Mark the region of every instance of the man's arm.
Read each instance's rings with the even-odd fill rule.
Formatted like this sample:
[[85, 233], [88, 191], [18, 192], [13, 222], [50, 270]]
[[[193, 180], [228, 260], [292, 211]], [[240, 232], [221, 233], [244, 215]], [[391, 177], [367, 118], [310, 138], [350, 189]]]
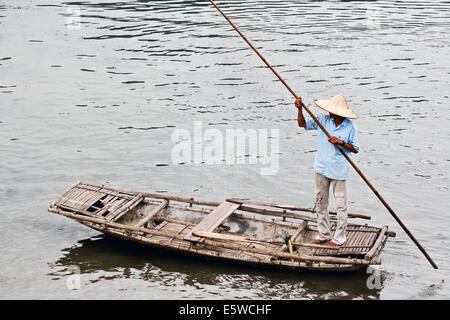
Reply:
[[300, 96], [295, 102], [295, 106], [298, 110], [298, 116], [297, 118], [299, 127], [306, 127], [306, 122], [302, 112], [302, 101]]

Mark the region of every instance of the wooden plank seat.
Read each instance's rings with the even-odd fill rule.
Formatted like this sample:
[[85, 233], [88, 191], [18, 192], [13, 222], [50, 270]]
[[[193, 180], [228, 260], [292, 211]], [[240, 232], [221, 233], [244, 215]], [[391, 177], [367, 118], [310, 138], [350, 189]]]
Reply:
[[185, 236], [185, 240], [200, 242], [204, 241], [204, 237], [196, 235], [196, 232], [211, 232], [217, 227], [236, 210], [240, 207], [240, 203], [234, 203], [226, 201], [218, 206], [205, 217], [200, 223], [196, 225], [192, 231]]

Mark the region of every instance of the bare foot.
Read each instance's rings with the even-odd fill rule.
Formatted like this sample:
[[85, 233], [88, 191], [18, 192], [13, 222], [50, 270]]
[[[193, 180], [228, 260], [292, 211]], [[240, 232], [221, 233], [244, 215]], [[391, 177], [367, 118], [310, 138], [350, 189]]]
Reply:
[[333, 247], [339, 247], [341, 246], [337, 244], [332, 241], [330, 241], [328, 245], [328, 246]]

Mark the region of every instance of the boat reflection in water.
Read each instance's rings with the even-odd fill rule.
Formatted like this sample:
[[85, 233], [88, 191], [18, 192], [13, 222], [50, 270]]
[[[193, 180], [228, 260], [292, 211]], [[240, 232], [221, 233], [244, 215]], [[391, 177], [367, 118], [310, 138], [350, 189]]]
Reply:
[[[171, 288], [170, 299], [189, 298], [195, 297], [197, 291], [201, 291], [203, 296], [209, 293], [209, 298], [220, 297], [236, 298], [279, 299], [379, 299], [387, 274], [380, 269], [372, 274], [363, 271], [338, 273], [318, 272], [289, 272], [264, 268], [253, 268], [197, 256], [154, 248], [101, 234], [78, 242], [75, 246], [65, 249], [62, 256], [51, 266], [55, 270], [51, 275], [56, 279], [64, 279], [78, 268], [83, 278], [89, 278], [82, 284], [87, 286], [102, 282], [133, 279], [140, 282], [140, 291], [145, 287], [156, 287], [166, 290]], [[145, 281], [149, 285], [141, 285]]]

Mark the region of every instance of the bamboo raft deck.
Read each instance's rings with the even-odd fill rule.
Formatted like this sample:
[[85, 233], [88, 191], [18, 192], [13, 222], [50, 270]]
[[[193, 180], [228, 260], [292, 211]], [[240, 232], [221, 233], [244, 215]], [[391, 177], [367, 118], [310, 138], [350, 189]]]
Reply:
[[[317, 233], [316, 220], [311, 209], [245, 200], [228, 199], [221, 203], [161, 194], [128, 191], [107, 187], [78, 182], [61, 194], [49, 207], [49, 211], [71, 218], [101, 232], [133, 241], [188, 253], [246, 263], [253, 263], [265, 266], [297, 269], [339, 271], [360, 269], [375, 264], [381, 264], [380, 254], [389, 236], [396, 236], [385, 226], [381, 228], [372, 226], [348, 223], [346, 244], [338, 248], [312, 244], [313, 240]], [[349, 217], [371, 219], [366, 216], [349, 214]], [[305, 211], [309, 214], [301, 214], [293, 211]], [[331, 227], [336, 228], [333, 221]]]

